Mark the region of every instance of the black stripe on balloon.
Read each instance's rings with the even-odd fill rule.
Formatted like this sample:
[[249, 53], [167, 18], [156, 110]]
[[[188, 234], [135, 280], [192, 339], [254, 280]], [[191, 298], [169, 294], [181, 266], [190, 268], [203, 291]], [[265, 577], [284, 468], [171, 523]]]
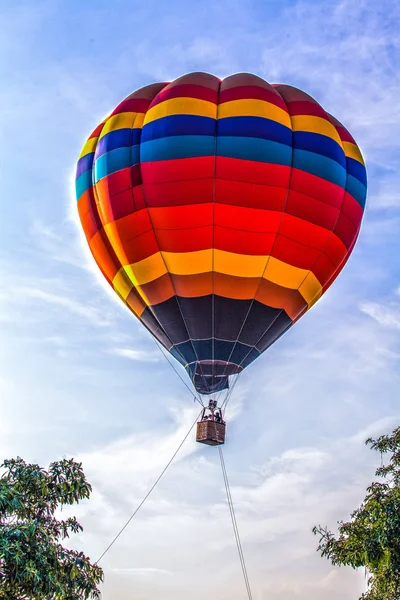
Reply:
[[[221, 340], [239, 342], [252, 346], [256, 345], [266, 332], [275, 338], [277, 334], [276, 330], [280, 330], [292, 322], [289, 316], [281, 309], [269, 307], [257, 301], [230, 299], [216, 295], [214, 295], [214, 337]], [[193, 298], [178, 297], [179, 305], [175, 296], [157, 305], [146, 308], [140, 319], [153, 331], [156, 319], [175, 346], [189, 340], [212, 339], [212, 314], [211, 309], [213, 305], [212, 295]], [[260, 347], [266, 346], [264, 339]], [[185, 322], [181, 322], [183, 314]], [[242, 324], [246, 321], [242, 330]]]
[[[227, 376], [239, 372], [251, 363], [292, 325], [292, 320], [283, 310], [269, 307], [257, 301], [228, 299], [220, 296], [214, 295], [214, 353], [212, 333], [212, 295], [192, 298], [175, 297], [145, 310], [141, 318], [157, 338], [160, 332], [159, 327], [155, 328], [153, 313], [163, 330], [174, 345], [170, 352], [187, 370], [197, 390], [202, 394], [227, 388]], [[246, 321], [242, 330], [243, 320]]]

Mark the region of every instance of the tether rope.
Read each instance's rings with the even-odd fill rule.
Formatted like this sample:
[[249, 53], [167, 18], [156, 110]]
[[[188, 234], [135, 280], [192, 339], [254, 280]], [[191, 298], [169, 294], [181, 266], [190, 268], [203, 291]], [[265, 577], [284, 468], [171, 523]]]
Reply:
[[101, 560], [111, 548], [138, 512], [152, 492], [160, 480], [171, 464], [186, 440], [199, 419], [202, 412], [201, 411], [193, 423], [183, 439], [174, 453], [158, 477], [143, 499], [130, 517], [111, 542], [107, 547], [100, 557], [96, 562], [97, 565]]
[[[245, 561], [238, 527], [229, 482], [225, 463], [222, 450], [221, 444], [218, 444], [218, 448], [220, 459], [222, 472], [225, 486], [229, 509], [231, 517], [235, 538], [238, 552], [247, 593], [249, 600], [252, 600], [252, 594]], [[215, 438], [218, 443], [219, 435], [217, 428], [215, 418], [214, 421]]]
[[247, 593], [249, 600], [252, 600], [252, 595], [248, 576], [241, 542], [238, 528], [235, 514], [233, 502], [230, 490], [229, 482], [228, 478], [224, 459], [221, 445], [218, 445], [218, 447], [221, 465], [224, 480], [229, 508], [237, 546], [240, 561], [241, 565]]

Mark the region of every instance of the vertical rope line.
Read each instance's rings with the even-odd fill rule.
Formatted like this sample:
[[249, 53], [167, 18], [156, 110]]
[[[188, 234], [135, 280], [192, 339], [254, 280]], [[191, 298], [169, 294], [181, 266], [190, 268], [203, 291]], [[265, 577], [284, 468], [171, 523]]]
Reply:
[[[238, 527], [232, 497], [230, 490], [229, 482], [221, 445], [218, 444], [218, 448], [220, 459], [222, 472], [227, 496], [228, 505], [231, 517], [238, 553], [246, 588], [249, 600], [252, 600], [252, 595], [245, 561]], [[212, 412], [213, 422], [214, 424], [215, 438], [218, 443], [219, 437], [214, 416], [214, 412]]]
[[[249, 600], [252, 600], [252, 594], [245, 561], [239, 532], [232, 498], [224, 459], [221, 445], [218, 445], [220, 459], [223, 476], [231, 518], [232, 523], [235, 537], [244, 580]], [[216, 431], [216, 425], [215, 428]]]

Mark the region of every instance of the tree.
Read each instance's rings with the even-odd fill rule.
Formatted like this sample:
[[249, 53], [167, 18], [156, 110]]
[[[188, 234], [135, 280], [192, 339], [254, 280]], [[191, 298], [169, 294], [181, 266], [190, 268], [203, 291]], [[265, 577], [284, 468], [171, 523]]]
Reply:
[[365, 443], [382, 454], [390, 453], [391, 457], [388, 464], [377, 469], [375, 475], [384, 479], [384, 482], [373, 482], [366, 490], [367, 494], [360, 507], [351, 514], [351, 520], [347, 522], [339, 521], [339, 533], [337, 537], [325, 527], [313, 527], [313, 533], [320, 535], [318, 551], [335, 565], [346, 565], [354, 568], [365, 567], [369, 575], [367, 592], [360, 597], [364, 600], [399, 600], [400, 596], [400, 426], [389, 435], [383, 435], [376, 439], [368, 438]]
[[6, 460], [0, 467], [5, 470], [0, 479], [0, 600], [77, 600], [101, 597], [97, 586], [103, 579], [102, 569], [91, 562], [83, 553], [65, 548], [60, 542], [72, 534], [83, 530], [75, 517], [70, 517], [65, 520], [56, 520], [55, 511], [64, 505], [71, 505], [89, 497], [92, 489], [82, 470], [81, 464], [71, 459], [51, 463], [47, 471], [35, 464], [28, 464], [19, 458]]

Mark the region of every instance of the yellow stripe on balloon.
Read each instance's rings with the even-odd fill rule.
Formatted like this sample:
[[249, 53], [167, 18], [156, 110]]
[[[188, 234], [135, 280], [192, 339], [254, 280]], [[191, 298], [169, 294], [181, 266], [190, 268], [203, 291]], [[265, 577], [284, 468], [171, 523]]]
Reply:
[[138, 301], [142, 301], [145, 306], [149, 306], [150, 303], [147, 297], [143, 292], [139, 285], [131, 267], [132, 266], [125, 266], [120, 269], [114, 278], [112, 282], [114, 289], [121, 298], [125, 303], [131, 291], [134, 289], [138, 295]]
[[164, 275], [168, 272], [161, 252], [158, 252], [142, 260], [132, 264], [124, 266], [124, 268], [129, 274], [131, 279], [136, 286], [145, 284], [155, 280]]
[[118, 271], [113, 280], [112, 283], [114, 289], [123, 300], [125, 302], [130, 292], [135, 286], [133, 282], [130, 279], [127, 273], [124, 268], [123, 268]]
[[[115, 287], [114, 285], [114, 290], [119, 297], [128, 307], [135, 315], [136, 317], [140, 318], [140, 317], [146, 308], [147, 305], [144, 303], [138, 294], [136, 289], [133, 287], [128, 291], [125, 289], [121, 290], [118, 286], [118, 282], [117, 281]], [[134, 289], [134, 294], [129, 293]]]
[[218, 106], [218, 119], [220, 119], [237, 116], [253, 116], [266, 118], [282, 124], [291, 129], [291, 120], [289, 114], [284, 110], [274, 104], [263, 100], [249, 99], [240, 99], [223, 103]]
[[79, 159], [95, 151], [98, 140], [98, 137], [92, 137], [87, 140], [84, 145], [80, 154]]
[[359, 162], [363, 165], [364, 165], [364, 161], [361, 153], [358, 147], [354, 144], [350, 142], [343, 142], [343, 145], [346, 157], [348, 157], [356, 160]]
[[[176, 275], [194, 275], [200, 273], [213, 271], [213, 262], [212, 258], [213, 250], [210, 249], [184, 253], [163, 252], [161, 253], [169, 272]], [[214, 271], [215, 270], [215, 263], [214, 266]]]
[[324, 135], [333, 139], [342, 147], [343, 147], [341, 139], [335, 127], [327, 120], [321, 117], [306, 115], [296, 115], [292, 117], [293, 131], [303, 131], [320, 134]]
[[100, 140], [106, 134], [120, 129], [131, 128], [135, 125], [135, 128], [141, 128], [143, 122], [144, 114], [135, 112], [123, 112], [115, 115], [109, 118], [106, 122], [99, 137]]
[[[210, 249], [193, 252], [182, 253], [164, 252], [158, 252], [143, 260], [133, 264], [124, 266], [115, 277], [113, 283], [114, 287], [125, 300], [131, 289], [135, 287], [146, 305], [151, 304], [141, 289], [140, 286], [155, 280], [168, 273], [179, 275], [194, 275], [214, 271], [222, 274], [240, 277], [261, 277], [285, 288], [298, 290], [310, 306], [318, 299], [322, 292], [322, 286], [316, 277], [311, 271], [290, 265], [272, 256], [243, 255], [215, 249]], [[128, 275], [132, 285], [127, 282], [126, 275]]]
[[217, 106], [215, 103], [204, 100], [188, 97], [179, 97], [166, 100], [154, 106], [147, 111], [144, 121], [144, 125], [167, 116], [178, 115], [191, 115], [208, 117], [216, 119], [217, 117]]
[[243, 277], [262, 277], [267, 258], [266, 256], [246, 255], [238, 254], [216, 249], [214, 252], [214, 270], [217, 272], [228, 275]]
[[267, 263], [264, 275], [264, 278], [272, 282], [290, 289], [298, 289], [308, 272], [308, 271], [288, 264], [274, 257], [270, 256]]
[[323, 292], [322, 287], [315, 275], [310, 271], [309, 273], [299, 288], [299, 291], [303, 297], [307, 302], [309, 309], [313, 306], [321, 296]]
[[271, 256], [268, 261], [264, 276], [264, 278], [278, 285], [291, 289], [298, 289], [306, 301], [310, 303], [318, 291], [322, 291], [322, 287], [318, 280], [313, 273], [308, 270], [293, 266]]

